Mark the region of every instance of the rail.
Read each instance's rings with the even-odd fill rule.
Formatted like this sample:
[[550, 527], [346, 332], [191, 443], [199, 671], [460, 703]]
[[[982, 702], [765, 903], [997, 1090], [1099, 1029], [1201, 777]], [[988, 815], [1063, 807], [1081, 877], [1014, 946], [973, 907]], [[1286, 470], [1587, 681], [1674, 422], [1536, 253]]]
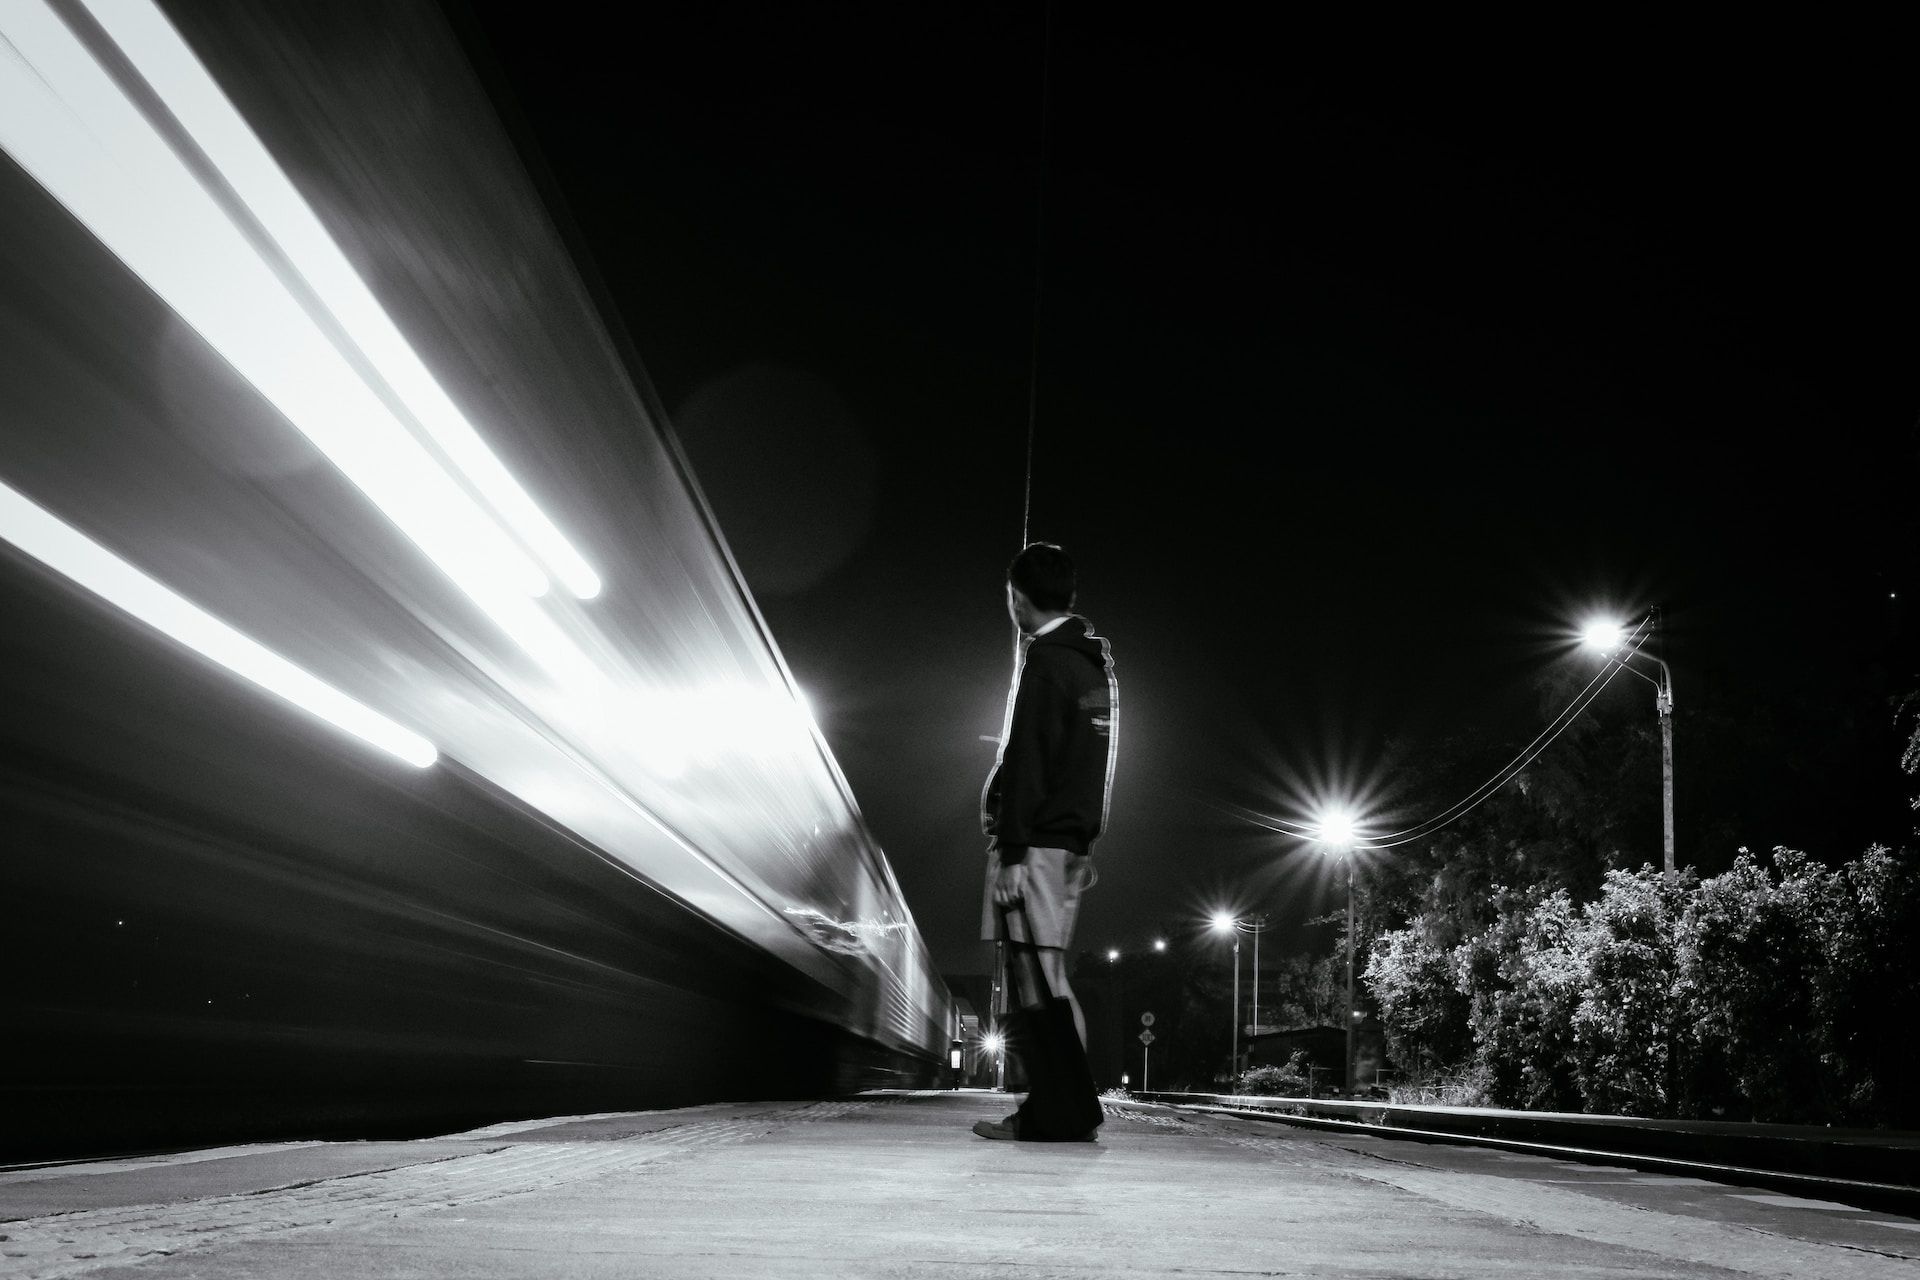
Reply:
[[1619, 1164], [1650, 1172], [1681, 1174], [1795, 1192], [1920, 1217], [1920, 1133], [1735, 1122], [1666, 1120], [1635, 1117], [1317, 1099], [1186, 1093], [1135, 1093], [1134, 1099], [1201, 1113], [1262, 1120], [1324, 1130], [1358, 1132], [1413, 1141], [1484, 1146], [1581, 1162]]

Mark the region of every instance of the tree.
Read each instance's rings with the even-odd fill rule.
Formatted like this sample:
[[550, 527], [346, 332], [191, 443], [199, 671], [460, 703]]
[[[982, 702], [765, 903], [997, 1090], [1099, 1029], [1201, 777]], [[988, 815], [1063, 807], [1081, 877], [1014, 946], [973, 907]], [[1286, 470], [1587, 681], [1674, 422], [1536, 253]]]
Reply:
[[1676, 1048], [1681, 992], [1674, 932], [1695, 887], [1689, 877], [1671, 879], [1648, 865], [1636, 872], [1608, 871], [1600, 896], [1581, 910], [1578, 926], [1569, 933], [1567, 967], [1580, 975], [1581, 989], [1572, 1018], [1574, 1072], [1586, 1110], [1659, 1116], [1671, 1114], [1680, 1085]]
[[1755, 1118], [1785, 1121], [1831, 1120], [1838, 1100], [1832, 1086], [1830, 1030], [1820, 1008], [1819, 991], [1832, 985], [1826, 941], [1833, 904], [1826, 873], [1803, 854], [1777, 848], [1772, 870], [1743, 851], [1732, 869], [1703, 883], [1694, 898], [1679, 960], [1680, 978], [1689, 1010], [1688, 1033], [1697, 1068], [1723, 1075]]
[[1831, 873], [1828, 896], [1831, 913], [1826, 938], [1828, 979], [1816, 996], [1829, 1041], [1829, 1063], [1842, 1111], [1851, 1118], [1908, 1127], [1920, 1122], [1920, 1104], [1914, 1096], [1920, 1081], [1904, 1032], [1920, 1017], [1920, 966], [1914, 962], [1913, 939], [1920, 934], [1920, 870], [1913, 852], [1876, 847]]
[[1374, 940], [1364, 971], [1364, 982], [1379, 1010], [1387, 1055], [1404, 1070], [1420, 1075], [1455, 1072], [1465, 1063], [1473, 1048], [1468, 1022], [1469, 1004], [1455, 978], [1451, 949], [1437, 942], [1432, 916], [1420, 915], [1404, 928], [1387, 933]]
[[1501, 1105], [1550, 1110], [1577, 1110], [1580, 1095], [1573, 1071], [1573, 1017], [1583, 978], [1568, 945], [1577, 920], [1572, 898], [1565, 889], [1547, 893], [1499, 889], [1493, 896], [1497, 914], [1491, 926], [1454, 950], [1455, 980], [1469, 1001], [1469, 1021], [1475, 1046], [1475, 1064], [1481, 1069], [1488, 1094]]

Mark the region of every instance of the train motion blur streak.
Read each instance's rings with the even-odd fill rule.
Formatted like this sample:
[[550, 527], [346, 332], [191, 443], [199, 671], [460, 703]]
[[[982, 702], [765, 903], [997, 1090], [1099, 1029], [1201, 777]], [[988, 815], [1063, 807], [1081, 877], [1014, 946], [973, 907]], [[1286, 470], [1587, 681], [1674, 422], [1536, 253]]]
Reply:
[[0, 737], [15, 1034], [4, 1071], [13, 1151], [291, 1131], [331, 1119], [429, 1127], [453, 1117], [827, 1088], [872, 1068], [910, 1079], [935, 1065], [950, 1036], [949, 1003], [898, 888], [659, 420], [641, 375], [623, 363], [456, 42], [433, 10], [99, 0], [0, 0], [0, 359], [0, 634], [9, 708]]

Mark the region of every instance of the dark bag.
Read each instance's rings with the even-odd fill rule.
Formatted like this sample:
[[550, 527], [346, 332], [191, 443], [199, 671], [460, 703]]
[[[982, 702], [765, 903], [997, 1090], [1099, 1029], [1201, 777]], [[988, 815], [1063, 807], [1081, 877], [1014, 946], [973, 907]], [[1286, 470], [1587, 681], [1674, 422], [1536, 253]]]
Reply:
[[[1010, 994], [1010, 1046], [1019, 1057], [1028, 1077], [1029, 1094], [1017, 1112], [1019, 1137], [1024, 1140], [1069, 1141], [1088, 1139], [1104, 1118], [1086, 1054], [1075, 1026], [1070, 1001], [1053, 993], [1033, 947], [1012, 941], [1005, 908], [998, 908], [1002, 935], [1007, 941]], [[1035, 936], [1023, 903], [1019, 909], [1029, 938]]]

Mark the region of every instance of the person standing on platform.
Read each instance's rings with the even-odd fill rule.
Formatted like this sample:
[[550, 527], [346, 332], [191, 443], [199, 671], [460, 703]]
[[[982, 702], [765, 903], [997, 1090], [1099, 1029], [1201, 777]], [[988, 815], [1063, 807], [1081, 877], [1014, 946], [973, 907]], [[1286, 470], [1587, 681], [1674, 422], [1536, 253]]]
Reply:
[[[990, 841], [982, 916], [982, 938], [1007, 944], [1009, 993], [1016, 1008], [1014, 1050], [1019, 1052], [1021, 1018], [1039, 1007], [1049, 993], [1070, 1003], [1084, 1076], [1085, 1019], [1067, 981], [1067, 959], [1082, 895], [1095, 881], [1090, 852], [1107, 824], [1117, 743], [1118, 697], [1110, 646], [1074, 611], [1078, 587], [1073, 561], [1056, 545], [1037, 542], [1024, 548], [1008, 567], [1006, 605], [1021, 635], [998, 757], [982, 796], [982, 826]], [[1035, 1079], [1036, 1061], [1025, 1061], [1031, 1091], [1020, 1109], [1004, 1120], [977, 1122], [973, 1132], [990, 1139], [1093, 1140], [1094, 1132], [1047, 1132], [1059, 1089], [1071, 1088], [1055, 1070]], [[1036, 962], [1048, 990], [1038, 991], [1032, 970]]]

